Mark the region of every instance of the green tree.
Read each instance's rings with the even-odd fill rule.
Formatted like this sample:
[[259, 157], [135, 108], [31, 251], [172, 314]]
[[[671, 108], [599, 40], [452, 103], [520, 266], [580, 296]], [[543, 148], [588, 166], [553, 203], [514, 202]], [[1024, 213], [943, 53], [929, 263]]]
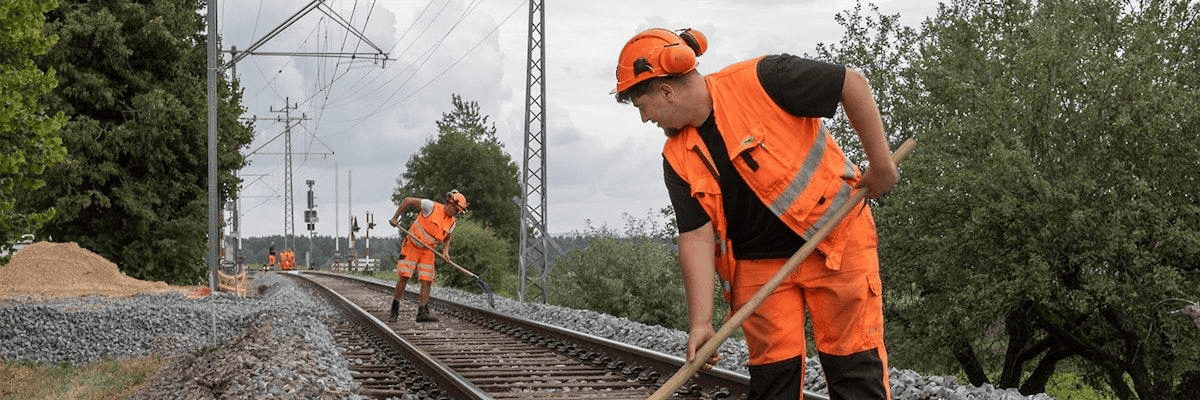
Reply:
[[[516, 265], [515, 254], [512, 243], [497, 236], [494, 231], [476, 221], [467, 219], [458, 221], [451, 242], [451, 256], [455, 263], [477, 275], [498, 295], [507, 295], [514, 298], [516, 293], [516, 273], [512, 266]], [[474, 279], [452, 267], [439, 258], [436, 261], [438, 270], [437, 277], [439, 285], [457, 288], [479, 294], [480, 289]]]
[[593, 237], [585, 249], [570, 250], [568, 254], [557, 259], [547, 280], [550, 303], [567, 307], [592, 310], [648, 324], [654, 324], [682, 330], [687, 328], [687, 317], [682, 288], [682, 280], [676, 255], [666, 244], [647, 237], [626, 238], [602, 228], [591, 233]]
[[[883, 120], [886, 134], [890, 143], [901, 143], [911, 136], [912, 129], [906, 120], [895, 118], [897, 111], [907, 105], [908, 86], [910, 79], [905, 72], [910, 55], [920, 39], [922, 33], [912, 28], [900, 25], [900, 14], [882, 15], [877, 6], [869, 5], [871, 15], [864, 15], [863, 5], [860, 1], [851, 11], [835, 14], [835, 20], [846, 29], [841, 42], [833, 45], [818, 43], [816, 59], [844, 65], [862, 73], [869, 81]], [[838, 114], [829, 125], [835, 137], [844, 144], [843, 149], [850, 159], [862, 165], [866, 160], [857, 136], [853, 132], [843, 110], [839, 107]]]
[[487, 116], [481, 115], [477, 102], [464, 102], [459, 95], [452, 95], [452, 103], [455, 109], [437, 121], [438, 136], [427, 140], [425, 145], [408, 160], [405, 171], [397, 180], [397, 186], [393, 194], [393, 202], [398, 205], [405, 197], [418, 197], [443, 202], [445, 193], [452, 189], [457, 189], [469, 198], [469, 212], [462, 217], [482, 222], [499, 236], [514, 243], [519, 240], [520, 208], [513, 200], [520, 195], [517, 164], [503, 151], [503, 145], [496, 136], [496, 129]]
[[[1200, 330], [1187, 318], [1170, 312], [1200, 298], [1200, 162], [1200, 102], [1198, 57], [1200, 6], [1186, 0], [1104, 1], [967, 1], [940, 6], [937, 16], [925, 22], [914, 50], [898, 54], [863, 45], [895, 66], [892, 77], [905, 83], [891, 87], [900, 103], [891, 108], [891, 128], [918, 139], [918, 149], [902, 168], [905, 181], [876, 207], [887, 296], [888, 335], [894, 363], [938, 369], [956, 366], [975, 384], [989, 383], [1029, 394], [1044, 391], [1051, 376], [1063, 365], [1082, 370], [1084, 381], [1124, 399], [1184, 399], [1195, 394], [1200, 381]], [[856, 41], [876, 36], [856, 33], [868, 29], [858, 24], [847, 30]]]
[[43, 32], [45, 13], [58, 7], [58, 1], [6, 0], [0, 4], [0, 72], [0, 126], [0, 251], [8, 250], [21, 235], [33, 232], [55, 214], [51, 207], [17, 209], [17, 197], [19, 193], [40, 189], [45, 183], [42, 176], [48, 167], [54, 167], [66, 157], [66, 150], [57, 132], [66, 120], [61, 112], [51, 116], [46, 115], [38, 97], [48, 92], [57, 84], [54, 69], [47, 69], [45, 73], [34, 64], [33, 58], [42, 55], [55, 44], [58, 38]]
[[[61, 84], [46, 97], [47, 107], [71, 117], [61, 133], [70, 155], [61, 166], [53, 170], [42, 193], [29, 196], [27, 204], [35, 208], [55, 207], [59, 213], [39, 232], [60, 241], [73, 241], [111, 260], [132, 277], [183, 284], [201, 281], [205, 273], [207, 202], [206, 42], [203, 17], [198, 12], [201, 2], [195, 0], [125, 1], [97, 2], [67, 0], [61, 8], [47, 14], [46, 32], [60, 36], [60, 42], [38, 61], [41, 66], [58, 70]], [[236, 120], [245, 111], [240, 105], [240, 94], [222, 80], [219, 96], [219, 187], [221, 199], [233, 198], [238, 184], [232, 172], [245, 164], [238, 150], [252, 140], [252, 129]]]
[[[653, 324], [686, 331], [688, 324], [681, 274], [678, 264], [677, 232], [672, 208], [666, 207], [649, 213], [640, 218], [625, 214], [625, 228], [619, 231], [606, 225], [598, 227], [588, 226], [584, 232], [573, 237], [557, 238], [570, 250], [555, 259], [546, 282], [551, 304], [602, 312], [647, 324]], [[718, 300], [714, 310], [714, 322], [720, 323], [728, 312], [728, 306]]]

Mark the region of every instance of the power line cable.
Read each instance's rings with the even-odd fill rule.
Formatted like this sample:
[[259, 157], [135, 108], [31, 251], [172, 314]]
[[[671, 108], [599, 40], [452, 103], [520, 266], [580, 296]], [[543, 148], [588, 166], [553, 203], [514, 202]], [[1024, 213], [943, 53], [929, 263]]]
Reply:
[[[381, 112], [386, 111], [399, 106], [399, 105], [436, 81], [465, 58], [487, 39], [491, 37], [502, 26], [524, 6], [528, 3], [523, 0], [506, 17], [462, 55], [434, 77], [408, 95], [385, 107], [382, 105], [378, 107], [370, 113], [360, 118], [352, 125], [344, 129], [328, 136], [333, 136], [342, 134], [359, 125], [367, 119]], [[386, 100], [381, 104], [386, 104], [407, 85], [408, 79], [403, 85], [399, 88]], [[354, 120], [346, 120], [341, 122], [349, 122]]]
[[[432, 28], [437, 19], [442, 15], [449, 5], [450, 1], [446, 1], [434, 16], [430, 18], [428, 23], [395, 59], [401, 60], [418, 41], [422, 37]], [[369, 85], [365, 88], [372, 90], [359, 98], [366, 98], [375, 93], [382, 90], [401, 76], [405, 76], [405, 72], [411, 69], [410, 77], [416, 73], [417, 69], [411, 67], [416, 63], [415, 59], [413, 62], [407, 64], [400, 68], [398, 72], [385, 82], [383, 84]], [[423, 55], [429, 53], [428, 49]], [[418, 55], [417, 60], [422, 59]], [[399, 46], [399, 41], [395, 44]], [[419, 22], [420, 15], [417, 20]], [[421, 15], [424, 15], [424, 10]]]
[[[396, 90], [381, 104], [384, 104], [396, 96], [412, 79], [416, 77], [416, 73], [431, 59], [433, 55], [449, 37], [452, 32], [477, 8], [479, 1], [477, 0], [468, 5], [468, 6], [452, 26], [442, 36], [435, 44], [424, 52], [420, 58], [420, 63], [412, 71]], [[367, 115], [362, 117], [358, 118], [358, 122], [344, 130], [333, 134], [336, 135], [344, 133], [362, 123], [365, 119], [375, 115], [382, 110], [382, 105]], [[473, 46], [471, 50], [475, 48], [484, 40], [492, 34], [489, 33]], [[402, 75], [397, 75], [387, 82], [390, 83]], [[502, 22], [490, 32], [493, 32], [504, 22]], [[351, 119], [338, 122], [349, 122], [355, 120]]]

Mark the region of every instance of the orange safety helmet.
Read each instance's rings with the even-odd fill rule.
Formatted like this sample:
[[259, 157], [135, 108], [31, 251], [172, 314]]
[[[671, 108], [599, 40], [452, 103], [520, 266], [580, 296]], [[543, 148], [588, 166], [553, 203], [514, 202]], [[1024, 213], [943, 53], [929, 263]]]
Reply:
[[455, 189], [454, 189], [446, 194], [446, 199], [447, 203], [454, 204], [464, 212], [468, 211], [467, 210], [468, 202], [466, 197], [461, 193]]
[[695, 58], [705, 53], [707, 46], [707, 39], [701, 32], [688, 28], [679, 30], [679, 34], [665, 29], [653, 28], [642, 32], [630, 39], [623, 48], [620, 54], [616, 71], [617, 85], [613, 93], [623, 92], [633, 86], [649, 79], [663, 76], [687, 73], [695, 69], [698, 64]]

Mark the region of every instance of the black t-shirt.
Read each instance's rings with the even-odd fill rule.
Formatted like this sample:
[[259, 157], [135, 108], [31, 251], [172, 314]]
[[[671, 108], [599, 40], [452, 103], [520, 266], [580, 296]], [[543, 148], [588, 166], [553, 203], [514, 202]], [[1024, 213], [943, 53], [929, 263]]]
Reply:
[[[739, 259], [785, 258], [790, 256], [804, 244], [804, 240], [781, 221], [752, 191], [733, 166], [711, 113], [709, 117], [697, 130], [708, 148], [719, 174], [725, 215], [728, 222], [727, 234], [733, 245], [734, 256]], [[768, 95], [783, 109], [795, 116], [833, 118], [840, 100], [845, 71], [843, 66], [783, 54], [764, 57], [757, 65], [758, 77]], [[676, 216], [679, 232], [687, 232], [699, 228], [709, 221], [708, 216], [695, 198], [691, 197], [688, 183], [681, 178], [664, 158], [664, 177]]]

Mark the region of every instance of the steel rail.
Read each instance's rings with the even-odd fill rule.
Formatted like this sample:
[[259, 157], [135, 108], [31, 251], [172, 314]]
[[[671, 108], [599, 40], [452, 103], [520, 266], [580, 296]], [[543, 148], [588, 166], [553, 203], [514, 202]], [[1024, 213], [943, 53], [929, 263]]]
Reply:
[[450, 398], [471, 400], [478, 399], [492, 399], [493, 397], [450, 368], [395, 333], [384, 323], [346, 298], [326, 287], [298, 273], [287, 274], [300, 281], [306, 286], [317, 290], [332, 303], [343, 310], [360, 324], [367, 327], [395, 349], [426, 377], [434, 381]]
[[[642, 375], [647, 375], [660, 383], [687, 363], [685, 359], [596, 336], [534, 321], [515, 317], [431, 296], [430, 306], [443, 314], [466, 320], [501, 331], [511, 336], [539, 336], [538, 342], [547, 347], [557, 348], [559, 352], [575, 358], [585, 353], [592, 363], [602, 363], [621, 368], [641, 369], [633, 372]], [[699, 371], [699, 372], [677, 391], [681, 394], [699, 395], [701, 391], [719, 392], [727, 398], [745, 398], [750, 389], [748, 376], [721, 368]], [[394, 287], [387, 283], [363, 277], [318, 271], [302, 271], [307, 274], [316, 274], [360, 282], [375, 290], [390, 294]], [[803, 394], [805, 400], [830, 400], [826, 396], [806, 389]]]

